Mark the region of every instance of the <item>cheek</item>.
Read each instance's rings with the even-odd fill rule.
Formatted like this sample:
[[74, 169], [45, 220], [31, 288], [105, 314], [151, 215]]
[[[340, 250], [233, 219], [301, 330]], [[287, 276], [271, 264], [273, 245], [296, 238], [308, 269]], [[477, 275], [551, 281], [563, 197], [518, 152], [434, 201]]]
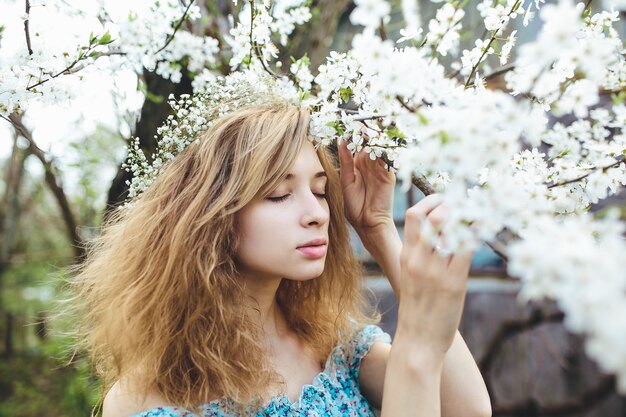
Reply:
[[277, 210], [271, 210], [271, 207], [256, 207], [256, 208], [244, 211], [238, 219], [238, 227], [240, 236], [237, 254], [242, 261], [246, 258], [254, 257], [259, 253], [271, 251], [272, 248], [279, 249], [279, 241], [278, 236], [283, 236], [286, 231], [285, 223], [286, 221], [286, 214], [277, 213]]

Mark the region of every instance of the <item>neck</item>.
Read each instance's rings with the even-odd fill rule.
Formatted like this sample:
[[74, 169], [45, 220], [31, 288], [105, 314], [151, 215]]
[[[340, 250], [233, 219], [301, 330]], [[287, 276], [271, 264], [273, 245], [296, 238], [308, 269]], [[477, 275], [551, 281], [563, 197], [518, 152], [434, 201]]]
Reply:
[[266, 338], [271, 339], [283, 335], [287, 328], [285, 319], [276, 301], [276, 294], [282, 278], [268, 279], [260, 279], [245, 279], [245, 292], [247, 296], [248, 304], [254, 317], [259, 320], [259, 324], [262, 326]]

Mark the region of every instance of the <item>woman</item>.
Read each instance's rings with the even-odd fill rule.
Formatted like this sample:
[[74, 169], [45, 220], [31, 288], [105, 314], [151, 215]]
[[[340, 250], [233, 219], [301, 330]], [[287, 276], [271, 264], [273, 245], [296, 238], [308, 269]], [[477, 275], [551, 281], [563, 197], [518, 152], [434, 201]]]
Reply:
[[[244, 414], [264, 416], [309, 415], [370, 416], [372, 407], [382, 408], [382, 416], [489, 416], [489, 399], [478, 369], [456, 329], [461, 313], [471, 254], [439, 255], [419, 234], [419, 222], [426, 217], [437, 224], [445, 213], [436, 197], [429, 197], [407, 211], [405, 242], [401, 243], [391, 218], [394, 178], [381, 164], [359, 154], [354, 159], [343, 143], [339, 148], [342, 173], [340, 179], [327, 149], [314, 147], [308, 134], [309, 113], [304, 109], [282, 103], [245, 107], [222, 118], [196, 142], [184, 149], [164, 170], [142, 196], [108, 221], [74, 280], [82, 306], [84, 341], [108, 390], [103, 405], [103, 416], [226, 416]], [[400, 301], [398, 328], [393, 346], [369, 314], [359, 286], [361, 272], [350, 248], [346, 217], [351, 221], [366, 246], [382, 266]]]

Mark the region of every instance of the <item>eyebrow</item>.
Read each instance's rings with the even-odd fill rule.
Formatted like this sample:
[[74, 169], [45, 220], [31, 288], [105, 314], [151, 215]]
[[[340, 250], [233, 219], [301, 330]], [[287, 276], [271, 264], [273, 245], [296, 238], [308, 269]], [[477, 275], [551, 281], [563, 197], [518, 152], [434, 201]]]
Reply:
[[[317, 172], [313, 177], [314, 178], [318, 178], [323, 177], [327, 178], [327, 175], [325, 171], [319, 171], [321, 172]], [[285, 178], [285, 180], [288, 180], [296, 177], [296, 175], [291, 173], [288, 173]]]

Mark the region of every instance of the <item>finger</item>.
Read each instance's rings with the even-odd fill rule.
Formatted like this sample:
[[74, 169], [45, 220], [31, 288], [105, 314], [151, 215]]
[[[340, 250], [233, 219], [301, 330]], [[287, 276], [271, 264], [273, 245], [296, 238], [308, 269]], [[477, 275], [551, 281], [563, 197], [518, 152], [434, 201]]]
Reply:
[[444, 224], [448, 216], [448, 210], [445, 204], [440, 204], [435, 207], [427, 214], [427, 218], [429, 222], [433, 225], [438, 232], [440, 232], [442, 228], [441, 226]]
[[471, 266], [471, 262], [473, 257], [473, 252], [456, 252], [452, 257], [449, 263], [448, 268], [449, 273], [453, 276], [458, 276], [467, 277]]
[[347, 141], [339, 138], [338, 143], [338, 153], [340, 164], [340, 179], [342, 186], [346, 186], [353, 183], [355, 181], [354, 166], [354, 162], [353, 157], [350, 151], [347, 147]]
[[418, 202], [407, 210], [407, 216], [410, 212], [412, 217], [416, 219], [420, 219], [418, 225], [421, 224], [421, 219], [425, 219], [429, 214], [433, 210], [442, 203], [442, 196], [439, 194], [432, 194], [425, 197]]

